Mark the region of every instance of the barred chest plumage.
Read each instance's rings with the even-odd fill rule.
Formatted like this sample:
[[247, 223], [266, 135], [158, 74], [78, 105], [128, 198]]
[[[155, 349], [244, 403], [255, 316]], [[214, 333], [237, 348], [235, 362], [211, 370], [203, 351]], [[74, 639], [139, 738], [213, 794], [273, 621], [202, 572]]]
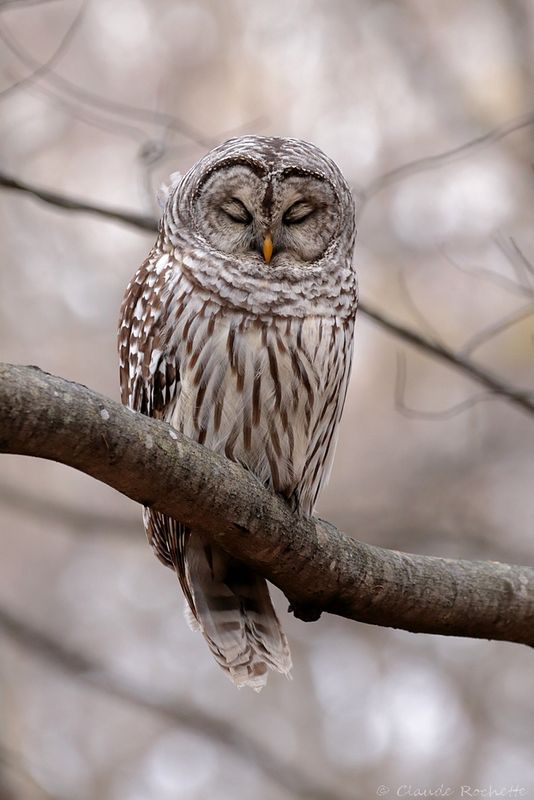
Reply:
[[184, 271], [178, 268], [171, 255], [156, 249], [131, 283], [140, 287], [133, 309], [134, 325], [131, 332], [152, 343], [151, 360], [145, 363], [138, 349], [130, 343], [130, 367], [155, 394], [149, 400], [151, 407], [162, 407], [161, 416], [182, 433], [248, 468], [267, 486], [291, 500], [296, 508], [307, 514], [311, 513], [319, 491], [327, 478], [335, 446], [335, 438], [350, 371], [353, 319], [310, 315], [305, 317], [255, 316], [244, 310], [223, 305], [220, 298], [192, 283]]

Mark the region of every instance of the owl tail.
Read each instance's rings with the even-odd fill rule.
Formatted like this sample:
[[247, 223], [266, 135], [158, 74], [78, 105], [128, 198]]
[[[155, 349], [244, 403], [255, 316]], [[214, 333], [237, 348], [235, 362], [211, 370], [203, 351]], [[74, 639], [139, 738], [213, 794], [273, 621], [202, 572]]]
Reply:
[[289, 676], [291, 668], [291, 657], [287, 641], [273, 607], [266, 581], [243, 565], [233, 560], [221, 550], [193, 534], [188, 542], [185, 554], [185, 575], [188, 590], [186, 594], [187, 601], [186, 616], [192, 629], [201, 631], [218, 663], [237, 687], [248, 686], [259, 692], [267, 682], [268, 667]]

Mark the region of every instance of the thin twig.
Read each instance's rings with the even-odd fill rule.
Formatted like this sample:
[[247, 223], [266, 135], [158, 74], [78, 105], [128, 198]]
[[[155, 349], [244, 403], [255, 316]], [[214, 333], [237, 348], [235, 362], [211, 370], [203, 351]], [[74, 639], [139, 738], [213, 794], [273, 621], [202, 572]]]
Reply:
[[[153, 125], [163, 125], [170, 130], [176, 131], [202, 147], [209, 148], [215, 144], [214, 140], [205, 136], [184, 120], [165, 112], [155, 111], [130, 105], [116, 100], [110, 100], [96, 93], [79, 86], [63, 76], [57, 74], [52, 70], [48, 70], [44, 77], [48, 83], [80, 102], [118, 116], [126, 117]], [[32, 70], [37, 70], [43, 65], [22, 48], [3, 24], [0, 28], [0, 38], [11, 52], [27, 67]]]
[[390, 318], [382, 312], [372, 307], [367, 303], [360, 303], [360, 311], [396, 337], [414, 346], [418, 349], [448, 364], [484, 386], [493, 393], [507, 400], [530, 414], [534, 414], [534, 392], [518, 389], [506, 383], [497, 376], [466, 358], [456, 353], [444, 345], [429, 339]]
[[526, 256], [519, 246], [514, 238], [510, 236], [509, 240], [514, 253], [519, 259], [521, 263], [530, 276], [534, 278], [534, 265]]
[[57, 2], [57, 0], [0, 0], [0, 11], [11, 6], [26, 8], [31, 6], [47, 4], [53, 2]]
[[519, 309], [504, 317], [470, 337], [467, 342], [466, 341], [459, 352], [462, 357], [470, 356], [474, 351], [494, 338], [523, 320], [527, 319], [534, 314], [534, 304], [531, 303], [527, 306]]
[[[147, 138], [147, 132], [142, 128], [131, 123], [116, 119], [96, 110], [89, 110], [75, 100], [64, 97], [43, 84], [27, 85], [24, 90], [35, 96], [43, 96], [51, 100], [53, 104], [65, 111], [76, 120], [86, 125], [108, 133], [114, 136], [121, 136], [142, 144]], [[184, 149], [184, 146], [175, 145], [177, 151]]]
[[501, 250], [508, 259], [516, 275], [521, 286], [522, 286], [534, 296], [534, 288], [532, 285], [532, 279], [534, 276], [534, 267], [520, 248], [513, 237], [506, 237], [497, 235], [496, 240], [497, 244]]
[[139, 107], [116, 100], [111, 100], [97, 93], [79, 86], [65, 77], [58, 74], [47, 64], [38, 61], [17, 42], [5, 25], [0, 25], [0, 38], [11, 52], [33, 73], [29, 78], [30, 83], [46, 82], [78, 103], [108, 114], [137, 121], [152, 126], [157, 126], [181, 135], [202, 148], [209, 149], [225, 139], [251, 129], [265, 121], [264, 116], [259, 116], [211, 136], [206, 136], [185, 120], [167, 112]]
[[36, 67], [31, 73], [16, 81], [6, 88], [0, 91], [0, 100], [6, 99], [11, 94], [15, 91], [21, 89], [24, 85], [35, 82], [56, 66], [67, 50], [80, 26], [86, 6], [87, 0], [83, 0], [70, 25], [61, 39], [59, 44], [53, 53], [47, 60]]
[[0, 187], [11, 189], [29, 194], [38, 199], [52, 205], [65, 210], [94, 214], [103, 218], [127, 224], [146, 231], [153, 232], [157, 231], [157, 222], [153, 217], [136, 213], [88, 203], [82, 200], [67, 197], [58, 193], [36, 187], [0, 172]]
[[4, 771], [9, 770], [23, 780], [26, 786], [30, 785], [32, 788], [32, 799], [35, 795], [36, 791], [40, 800], [66, 800], [65, 796], [56, 794], [52, 795], [41, 785], [31, 773], [26, 764], [26, 760], [21, 752], [16, 752], [11, 748], [0, 742], [0, 766], [7, 768], [0, 770], [0, 800], [15, 800], [20, 799], [20, 795], [10, 794], [6, 794], [5, 787], [1, 779]]
[[407, 418], [416, 419], [423, 419], [433, 421], [441, 421], [450, 419], [477, 405], [483, 401], [494, 400], [498, 399], [497, 395], [491, 392], [484, 392], [478, 393], [463, 401], [440, 411], [419, 409], [415, 409], [408, 406], [405, 399], [406, 391], [407, 376], [406, 357], [401, 353], [397, 353], [397, 359], [395, 385], [395, 407], [397, 411]]
[[443, 343], [442, 338], [437, 330], [430, 322], [426, 316], [421, 310], [415, 301], [409, 286], [407, 276], [405, 270], [401, 268], [397, 272], [399, 285], [405, 300], [415, 318], [418, 322], [421, 328], [431, 335], [436, 342]]
[[533, 292], [531, 288], [526, 286], [511, 278], [490, 269], [482, 268], [469, 269], [461, 265], [446, 252], [444, 248], [438, 245], [437, 249], [440, 254], [448, 265], [463, 274], [473, 279], [480, 279], [492, 284], [512, 294], [523, 296], [532, 297]]
[[372, 181], [363, 192], [363, 202], [368, 202], [372, 197], [385, 188], [411, 175], [421, 172], [438, 168], [457, 160], [465, 157], [475, 151], [492, 144], [515, 132], [534, 125], [534, 110], [505, 122], [467, 142], [437, 154], [417, 159], [403, 164], [381, 175]]

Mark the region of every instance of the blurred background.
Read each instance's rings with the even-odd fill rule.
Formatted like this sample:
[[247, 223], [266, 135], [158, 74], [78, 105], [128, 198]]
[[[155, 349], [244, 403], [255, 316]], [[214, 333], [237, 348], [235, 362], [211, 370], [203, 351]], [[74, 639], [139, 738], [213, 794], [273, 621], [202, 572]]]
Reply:
[[[314, 141], [338, 162], [354, 189], [359, 217], [356, 256], [363, 302], [482, 365], [516, 388], [533, 390], [534, 232], [533, 137], [534, 5], [528, 0], [274, 0], [262, 3], [243, 0], [90, 0], [86, 2], [3, 0], [0, 4], [0, 171], [20, 181], [89, 203], [156, 216], [155, 192], [173, 170], [184, 171], [213, 145], [239, 133], [290, 135]], [[139, 508], [104, 485], [57, 464], [6, 456], [0, 458], [0, 798], [101, 800], [372, 798], [383, 785], [393, 797], [444, 786], [453, 792], [518, 788], [534, 799], [534, 656], [520, 645], [414, 635], [325, 617], [310, 625], [289, 618], [283, 596], [274, 593], [295, 656], [293, 682], [274, 675], [264, 693], [237, 692], [216, 667], [201, 639], [186, 627], [176, 578], [156, 561], [145, 541]], [[335, 466], [318, 512], [347, 532], [368, 542], [420, 553], [531, 564], [534, 559], [534, 418], [427, 354], [421, 354], [361, 314], [357, 326], [355, 361]], [[154, 234], [115, 221], [54, 206], [0, 186], [0, 359], [57, 372], [118, 400], [115, 326], [124, 287], [151, 247]]]

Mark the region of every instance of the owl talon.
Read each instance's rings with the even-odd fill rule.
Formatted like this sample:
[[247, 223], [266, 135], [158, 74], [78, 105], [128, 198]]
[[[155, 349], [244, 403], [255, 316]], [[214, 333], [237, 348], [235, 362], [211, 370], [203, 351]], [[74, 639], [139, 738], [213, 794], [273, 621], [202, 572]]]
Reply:
[[316, 607], [298, 604], [294, 603], [290, 603], [288, 607], [288, 612], [293, 613], [296, 618], [306, 622], [312, 622], [320, 619], [322, 611]]

